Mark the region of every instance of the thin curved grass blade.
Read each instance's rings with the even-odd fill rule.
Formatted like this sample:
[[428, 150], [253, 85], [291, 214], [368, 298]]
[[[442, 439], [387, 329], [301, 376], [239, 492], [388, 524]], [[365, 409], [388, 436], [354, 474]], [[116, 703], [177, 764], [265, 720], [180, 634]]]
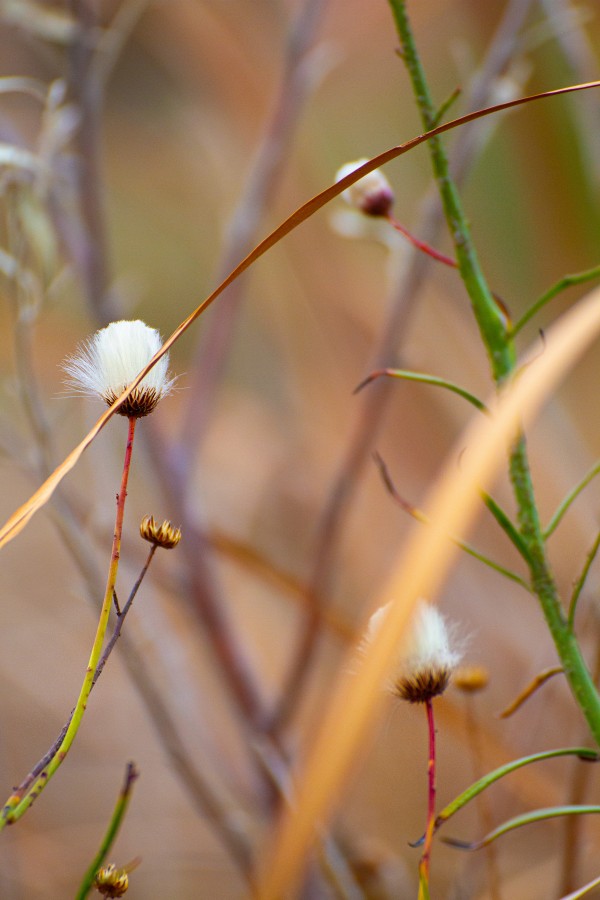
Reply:
[[523, 826], [555, 818], [578, 815], [600, 814], [600, 806], [591, 805], [579, 806], [561, 806], [544, 808], [520, 815], [509, 820], [487, 834], [484, 838], [474, 842], [465, 842], [457, 839], [444, 837], [442, 839], [445, 843], [458, 849], [473, 851], [488, 846], [500, 837]]
[[548, 759], [564, 756], [576, 756], [585, 761], [596, 762], [600, 758], [597, 752], [588, 748], [562, 748], [555, 750], [542, 752], [515, 760], [490, 772], [474, 783], [443, 808], [437, 817], [435, 825], [436, 830], [446, 821], [492, 784], [509, 774], [527, 765]]
[[[221, 283], [175, 330], [148, 364], [111, 407], [97, 422], [90, 431], [33, 495], [14, 513], [0, 530], [0, 548], [19, 534], [37, 511], [47, 503], [57, 486], [78, 461], [82, 454], [115, 412], [150, 370], [224, 290], [272, 247], [316, 212], [369, 172], [400, 156], [434, 136], [489, 115], [541, 99], [600, 87], [600, 81], [592, 81], [527, 96], [475, 111], [443, 124], [430, 131], [413, 138], [374, 157], [342, 179], [316, 195], [300, 207], [266, 237], [239, 263]], [[3, 162], [2, 155], [4, 145], [0, 145], [0, 166]]]
[[368, 376], [353, 390], [355, 395], [375, 380], [381, 377], [391, 377], [403, 380], [427, 384], [440, 387], [456, 394], [469, 402], [469, 403], [482, 412], [487, 413], [488, 411], [485, 405], [481, 400], [464, 388], [441, 377], [409, 370], [405, 370], [385, 368], [373, 372]]

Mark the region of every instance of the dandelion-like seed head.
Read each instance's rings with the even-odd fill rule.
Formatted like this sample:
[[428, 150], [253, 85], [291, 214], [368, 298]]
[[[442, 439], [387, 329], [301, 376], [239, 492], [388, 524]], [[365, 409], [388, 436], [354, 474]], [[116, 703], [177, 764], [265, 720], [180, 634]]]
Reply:
[[[454, 670], [460, 661], [461, 655], [452, 645], [451, 638], [445, 619], [435, 606], [421, 599], [415, 610], [410, 627], [395, 658], [388, 686], [389, 690], [396, 696], [411, 703], [425, 703], [446, 690]], [[372, 642], [384, 622], [389, 607], [385, 606], [375, 612], [370, 620], [362, 647]]]
[[143, 539], [151, 543], [166, 549], [171, 549], [178, 545], [182, 535], [181, 529], [174, 527], [170, 521], [166, 520], [160, 525], [156, 523], [153, 516], [147, 515], [143, 519], [140, 525], [140, 534]]
[[129, 885], [128, 873], [124, 870], [118, 870], [114, 864], [108, 864], [99, 869], [95, 877], [94, 885], [101, 895], [110, 898], [118, 898], [122, 896], [127, 892]]
[[[76, 392], [101, 398], [110, 407], [162, 346], [162, 339], [158, 331], [139, 320], [114, 322], [97, 332], [79, 347], [77, 353], [65, 361], [63, 367], [67, 375], [67, 385]], [[147, 415], [155, 409], [160, 400], [172, 390], [175, 381], [168, 373], [169, 358], [166, 353], [153, 367], [118, 410], [119, 414], [132, 418], [139, 418]]]
[[[394, 193], [388, 180], [381, 170], [375, 169], [360, 179], [344, 191], [341, 196], [349, 205], [367, 215], [376, 217], [387, 216], [390, 212], [394, 202]], [[341, 167], [335, 175], [336, 183], [369, 161], [366, 157], [349, 163]]]

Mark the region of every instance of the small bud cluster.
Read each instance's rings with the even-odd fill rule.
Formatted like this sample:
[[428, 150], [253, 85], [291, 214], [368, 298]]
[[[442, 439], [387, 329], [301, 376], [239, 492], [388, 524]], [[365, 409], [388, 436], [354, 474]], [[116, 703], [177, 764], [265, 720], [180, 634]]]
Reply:
[[[460, 659], [460, 653], [453, 649], [445, 620], [437, 608], [424, 601], [420, 601], [415, 611], [410, 628], [396, 656], [388, 686], [390, 691], [396, 696], [411, 703], [424, 703], [444, 692]], [[363, 646], [370, 644], [384, 622], [389, 607], [385, 606], [376, 611], [370, 619]]]

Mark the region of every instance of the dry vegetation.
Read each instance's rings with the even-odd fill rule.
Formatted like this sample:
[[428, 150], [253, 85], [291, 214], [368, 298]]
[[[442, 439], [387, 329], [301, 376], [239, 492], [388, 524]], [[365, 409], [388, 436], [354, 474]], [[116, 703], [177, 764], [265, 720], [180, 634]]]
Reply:
[[[117, 591], [125, 601], [147, 556], [138, 525], [147, 513], [183, 528], [179, 547], [157, 554], [97, 687], [69, 757], [30, 812], [0, 835], [0, 898], [11, 900], [74, 897], [107, 827], [128, 759], [141, 773], [110, 859], [120, 866], [139, 856], [130, 897], [227, 900], [250, 895], [250, 873], [274, 865], [275, 823], [296, 793], [337, 678], [352, 669], [352, 650], [406, 542], [420, 528], [387, 491], [372, 453], [377, 450], [400, 497], [419, 507], [444, 464], [459, 473], [469, 467], [471, 449], [458, 438], [475, 411], [462, 398], [433, 386], [383, 378], [352, 394], [367, 374], [383, 365], [434, 373], [486, 399], [494, 387], [464, 287], [457, 273], [415, 250], [384, 222], [360, 217], [335, 198], [256, 262], [186, 332], [170, 352], [178, 390], [137, 427]], [[375, 155], [421, 132], [388, 3], [332, 0], [115, 0], [68, 2], [0, 2], [1, 356], [0, 426], [2, 522], [41, 484], [101, 415], [101, 405], [65, 395], [60, 364], [86, 336], [113, 319], [141, 318], [168, 336], [260, 239], [332, 180], [343, 162]], [[55, 740], [78, 696], [104, 589], [127, 425], [114, 416], [44, 508], [1, 553], [0, 770], [6, 798]], [[485, 273], [516, 319], [560, 277], [598, 266], [600, 159], [598, 90], [547, 99], [458, 128], [445, 139]], [[549, 748], [595, 744], [561, 674], [551, 679], [508, 719], [498, 716], [536, 675], [558, 662], [535, 596], [467, 554], [460, 554], [436, 599], [461, 636], [466, 663], [487, 667], [489, 685], [472, 696], [451, 687], [437, 703], [439, 807], [496, 765]], [[408, 10], [437, 102], [462, 89], [445, 119], [504, 100], [598, 77], [600, 13], [596, 5], [557, 0], [413, 0]], [[303, 888], [290, 888], [291, 897], [416, 898], [419, 850], [409, 847], [424, 831], [427, 799], [427, 727], [421, 709], [388, 700], [359, 747], [326, 831], [323, 823]], [[534, 824], [470, 855], [435, 840], [430, 895], [437, 900], [556, 900], [596, 877], [600, 835], [597, 815]], [[599, 457], [598, 347], [584, 355], [529, 432], [531, 466], [543, 523]], [[445, 827], [446, 834], [472, 841], [513, 815], [547, 805], [600, 802], [596, 766], [559, 758], [508, 775]], [[385, 166], [396, 195], [395, 216], [411, 231], [451, 256], [424, 145]], [[599, 486], [590, 482], [547, 543], [559, 591], [567, 599], [598, 533]], [[600, 601], [597, 569], [592, 562], [577, 608], [577, 632], [590, 669], [600, 675]], [[527, 580], [524, 563], [486, 510], [466, 538], [482, 553]], [[538, 334], [591, 288], [588, 282], [560, 292], [518, 336], [518, 349], [547, 350]], [[490, 489], [511, 516], [515, 509], [507, 476]]]

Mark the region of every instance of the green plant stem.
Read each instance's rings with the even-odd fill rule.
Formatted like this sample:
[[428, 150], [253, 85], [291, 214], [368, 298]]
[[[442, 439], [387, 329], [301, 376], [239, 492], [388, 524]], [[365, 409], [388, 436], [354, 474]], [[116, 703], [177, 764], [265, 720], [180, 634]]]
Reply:
[[517, 441], [510, 458], [510, 472], [519, 512], [519, 524], [528, 548], [528, 561], [533, 589], [538, 598], [557, 651], [573, 694], [585, 717], [596, 741], [600, 746], [600, 697], [584, 659], [578, 642], [569, 624], [558, 595], [556, 584], [547, 561], [544, 538], [541, 530], [527, 458], [525, 439], [521, 437]]
[[128, 807], [133, 784], [140, 775], [133, 763], [127, 763], [124, 782], [119, 794], [108, 828], [97, 854], [86, 872], [76, 896], [76, 900], [85, 900], [93, 886], [96, 874], [102, 865], [115, 839]]
[[[476, 319], [489, 355], [494, 378], [498, 382], [503, 381], [515, 366], [514, 346], [507, 339], [509, 325], [506, 315], [496, 302], [483, 275], [470, 234], [470, 230], [453, 180], [450, 175], [448, 160], [440, 137], [436, 135], [429, 139], [428, 146], [448, 225], [455, 248], [457, 263], [471, 301]], [[389, 0], [402, 46], [402, 53], [411, 81], [418, 107], [425, 130], [431, 130], [435, 125], [437, 114], [415, 44], [404, 0]]]
[[[526, 561], [529, 569], [532, 587], [537, 596], [573, 694], [585, 717], [596, 741], [600, 746], [600, 697], [585, 663], [578, 643], [569, 626], [546, 555], [544, 538], [540, 525], [524, 438], [518, 436], [510, 456], [510, 474], [517, 503], [519, 525], [526, 549]], [[499, 387], [509, 380], [515, 370], [516, 354], [507, 317], [495, 300], [487, 284], [474, 249], [469, 229], [457, 191], [449, 173], [448, 161], [440, 137], [435, 135], [428, 142], [434, 174], [438, 184], [447, 222], [455, 247], [458, 264], [490, 362], [494, 380]], [[402, 55], [412, 83], [412, 87], [425, 128], [429, 129], [435, 120], [435, 110], [415, 44], [404, 0], [389, 0], [402, 46]]]
[[94, 678], [101, 654], [111, 610], [119, 563], [125, 501], [133, 447], [136, 419], [131, 417], [128, 421], [128, 434], [120, 488], [117, 498], [117, 506], [110, 562], [105, 593], [95, 637], [85, 676], [73, 714], [61, 743], [53, 757], [28, 790], [24, 797], [14, 793], [7, 801], [0, 817], [0, 830], [7, 824], [11, 824], [19, 819], [35, 801], [64, 760], [76, 736], [86, 709], [89, 696], [93, 686]]

